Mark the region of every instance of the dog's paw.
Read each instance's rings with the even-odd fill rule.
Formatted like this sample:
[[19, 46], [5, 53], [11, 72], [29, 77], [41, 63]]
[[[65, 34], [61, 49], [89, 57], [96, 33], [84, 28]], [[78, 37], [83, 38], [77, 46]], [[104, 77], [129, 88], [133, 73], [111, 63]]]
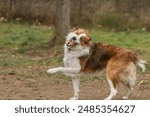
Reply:
[[49, 69], [48, 68], [47, 73], [52, 74], [56, 73], [57, 72], [58, 72], [57, 68], [51, 68], [53, 69]]
[[125, 96], [121, 98], [124, 100], [128, 100], [128, 98], [129, 97]]
[[70, 100], [77, 100], [79, 99], [75, 97], [71, 97], [73, 98], [70, 98]]

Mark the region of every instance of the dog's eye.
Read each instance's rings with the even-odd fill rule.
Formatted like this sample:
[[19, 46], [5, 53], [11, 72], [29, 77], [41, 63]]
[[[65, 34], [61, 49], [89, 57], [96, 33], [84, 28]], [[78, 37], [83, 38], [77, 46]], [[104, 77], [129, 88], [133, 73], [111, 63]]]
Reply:
[[76, 37], [71, 38], [75, 41], [76, 39]]
[[80, 37], [80, 41], [84, 40], [83, 39], [83, 37]]

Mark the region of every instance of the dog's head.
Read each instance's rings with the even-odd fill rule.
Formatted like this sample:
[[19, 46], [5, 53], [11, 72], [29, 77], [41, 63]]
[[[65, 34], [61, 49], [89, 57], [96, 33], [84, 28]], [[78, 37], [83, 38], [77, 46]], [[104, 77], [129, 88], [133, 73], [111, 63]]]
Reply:
[[91, 37], [84, 29], [78, 28], [80, 29], [76, 29], [71, 32], [67, 35], [65, 45], [69, 48], [75, 48], [77, 46], [81, 46], [85, 48], [90, 46], [91, 38]]

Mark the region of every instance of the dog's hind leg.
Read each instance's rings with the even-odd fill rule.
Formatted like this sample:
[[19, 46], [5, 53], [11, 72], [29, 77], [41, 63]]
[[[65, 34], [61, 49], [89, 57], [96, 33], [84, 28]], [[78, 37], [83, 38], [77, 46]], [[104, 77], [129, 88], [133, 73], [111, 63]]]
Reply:
[[114, 85], [112, 81], [112, 80], [107, 79], [110, 89], [110, 95], [104, 100], [109, 100], [113, 98], [117, 93], [117, 90]]
[[80, 78], [78, 77], [73, 77], [72, 80], [74, 92], [74, 96], [71, 98], [69, 99], [72, 100], [78, 100], [79, 96], [80, 86]]
[[132, 93], [133, 87], [132, 89], [129, 85], [125, 84], [123, 85], [127, 88], [128, 92], [127, 95], [126, 95], [121, 98], [125, 100], [129, 99]]
[[[123, 82], [123, 85], [127, 88], [128, 92], [126, 96], [122, 97], [122, 99], [129, 99], [132, 93], [133, 89], [134, 85], [135, 87], [136, 81], [136, 68], [134, 64], [132, 63], [131, 62], [127, 69], [129, 71], [128, 75], [127, 75], [123, 77], [128, 77], [126, 82]], [[126, 73], [127, 73], [127, 72], [126, 71]]]

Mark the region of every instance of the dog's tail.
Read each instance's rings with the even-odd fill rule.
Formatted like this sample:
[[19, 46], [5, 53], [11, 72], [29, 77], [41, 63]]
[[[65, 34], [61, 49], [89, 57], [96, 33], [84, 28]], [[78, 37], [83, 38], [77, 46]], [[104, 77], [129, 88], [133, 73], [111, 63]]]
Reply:
[[147, 62], [140, 59], [138, 59], [137, 64], [142, 70], [143, 73], [146, 69], [145, 65]]

